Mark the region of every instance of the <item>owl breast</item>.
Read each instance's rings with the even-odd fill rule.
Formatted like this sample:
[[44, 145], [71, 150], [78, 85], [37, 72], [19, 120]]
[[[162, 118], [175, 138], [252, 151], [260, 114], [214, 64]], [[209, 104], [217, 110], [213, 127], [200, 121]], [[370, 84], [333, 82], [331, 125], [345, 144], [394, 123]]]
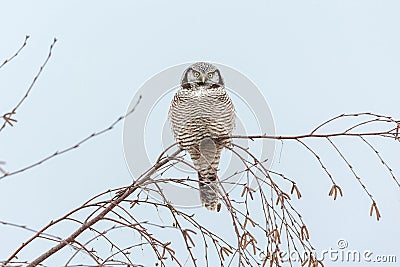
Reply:
[[[195, 145], [200, 143], [201, 140], [208, 137], [213, 138], [222, 136], [231, 135], [234, 127], [234, 109], [231, 100], [225, 90], [217, 90], [199, 88], [196, 90], [179, 90], [175, 96], [170, 109], [170, 119], [175, 137], [179, 145], [186, 150]], [[230, 140], [226, 139], [220, 143], [224, 146], [229, 145]]]

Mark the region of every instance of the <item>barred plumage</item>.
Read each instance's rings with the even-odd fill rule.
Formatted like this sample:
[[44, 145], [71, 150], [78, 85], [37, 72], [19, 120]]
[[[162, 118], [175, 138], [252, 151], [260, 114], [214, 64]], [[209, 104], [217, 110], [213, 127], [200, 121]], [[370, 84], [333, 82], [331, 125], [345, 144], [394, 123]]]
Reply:
[[230, 98], [225, 89], [223, 80], [219, 71], [216, 67], [208, 63], [200, 62], [192, 65], [184, 71], [181, 83], [181, 87], [175, 95], [171, 104], [169, 115], [175, 138], [181, 148], [188, 151], [197, 170], [199, 179], [200, 198], [203, 204], [207, 209], [214, 210], [218, 202], [218, 184], [217, 171], [222, 150], [225, 146], [229, 146], [231, 142], [230, 138], [217, 141], [214, 138], [231, 135], [234, 127], [234, 107]]

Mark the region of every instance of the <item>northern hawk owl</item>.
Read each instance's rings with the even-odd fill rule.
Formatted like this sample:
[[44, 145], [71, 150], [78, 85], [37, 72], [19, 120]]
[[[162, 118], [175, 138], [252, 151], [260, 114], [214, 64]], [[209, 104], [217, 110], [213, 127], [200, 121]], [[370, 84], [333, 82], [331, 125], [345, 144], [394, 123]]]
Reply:
[[222, 149], [231, 145], [231, 139], [215, 139], [222, 136], [231, 136], [235, 123], [235, 114], [234, 107], [230, 98], [225, 89], [224, 82], [220, 72], [214, 65], [203, 62], [198, 62], [187, 68], [184, 72], [181, 81], [181, 86], [172, 101], [169, 112], [169, 116], [172, 126], [173, 133], [178, 144], [182, 149], [188, 151], [195, 167], [198, 173], [200, 197], [202, 203], [208, 210], [214, 210], [218, 202], [218, 182], [217, 172]]

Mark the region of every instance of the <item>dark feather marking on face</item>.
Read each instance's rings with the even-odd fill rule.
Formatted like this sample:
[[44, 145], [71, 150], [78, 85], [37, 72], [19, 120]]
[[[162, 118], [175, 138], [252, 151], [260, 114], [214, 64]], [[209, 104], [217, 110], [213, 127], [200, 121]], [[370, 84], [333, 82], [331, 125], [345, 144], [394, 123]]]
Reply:
[[181, 86], [183, 89], [190, 89], [191, 87], [190, 83], [186, 82], [187, 83], [182, 83]]
[[218, 73], [219, 80], [218, 83], [219, 84], [223, 86], [224, 86], [224, 81], [220, 72], [217, 68], [215, 71], [217, 73]]
[[188, 83], [188, 79], [187, 76], [190, 69], [187, 69], [184, 73], [183, 80], [182, 78], [181, 84], [182, 86]]

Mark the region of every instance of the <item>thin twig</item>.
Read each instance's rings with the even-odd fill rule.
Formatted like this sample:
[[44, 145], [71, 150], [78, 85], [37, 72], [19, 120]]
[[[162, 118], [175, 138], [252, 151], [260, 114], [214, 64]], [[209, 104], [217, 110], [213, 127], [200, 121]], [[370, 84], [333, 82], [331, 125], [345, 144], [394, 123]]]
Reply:
[[41, 66], [38, 72], [31, 83], [27, 90], [25, 94], [17, 104], [11, 111], [4, 114], [3, 116], [4, 122], [2, 126], [0, 128], [0, 132], [4, 129], [7, 124], [11, 126], [13, 125], [12, 123], [17, 121], [11, 117], [15, 115], [17, 110], [27, 98], [32, 89], [36, 83], [43, 70], [47, 64], [52, 54], [52, 51], [55, 44], [57, 40], [58, 39], [54, 38], [53, 42], [50, 46], [49, 52], [47, 57], [44, 62]]
[[5, 59], [5, 61], [0, 65], [0, 69], [6, 64], [13, 60], [14, 58], [18, 56], [18, 55], [23, 49], [27, 44], [27, 42], [30, 37], [29, 35], [26, 35], [23, 43], [21, 47], [17, 50], [15, 54], [10, 57], [11, 58]]
[[127, 113], [123, 116], [121, 116], [115, 120], [112, 124], [107, 127], [84, 138], [77, 143], [64, 149], [57, 151], [50, 155], [34, 163], [20, 169], [7, 173], [6, 173], [1, 176], [0, 175], [0, 180], [1, 180], [7, 177], [21, 173], [48, 161], [54, 158], [55, 157], [59, 156], [76, 149], [80, 147], [83, 144], [87, 142], [95, 137], [102, 135], [112, 130], [117, 124], [123, 120], [128, 116], [134, 112], [136, 108], [139, 104], [141, 100], [141, 96], [140, 95], [136, 103], [132, 109]]
[[[170, 161], [168, 157], [156, 163], [148, 173], [139, 180], [135, 181], [128, 189], [116, 199], [111, 202], [101, 213], [92, 219], [84, 223], [74, 232], [62, 242], [55, 246], [50, 249], [31, 262], [27, 267], [31, 267], [36, 266], [55, 253], [60, 250], [68, 244], [72, 242], [81, 234], [86, 230], [103, 218], [115, 207], [124, 200], [128, 197], [134, 192], [155, 173], [158, 169]], [[170, 157], [174, 157], [182, 151], [179, 149], [170, 156]], [[8, 259], [5, 263], [5, 265], [9, 263], [14, 257]]]

